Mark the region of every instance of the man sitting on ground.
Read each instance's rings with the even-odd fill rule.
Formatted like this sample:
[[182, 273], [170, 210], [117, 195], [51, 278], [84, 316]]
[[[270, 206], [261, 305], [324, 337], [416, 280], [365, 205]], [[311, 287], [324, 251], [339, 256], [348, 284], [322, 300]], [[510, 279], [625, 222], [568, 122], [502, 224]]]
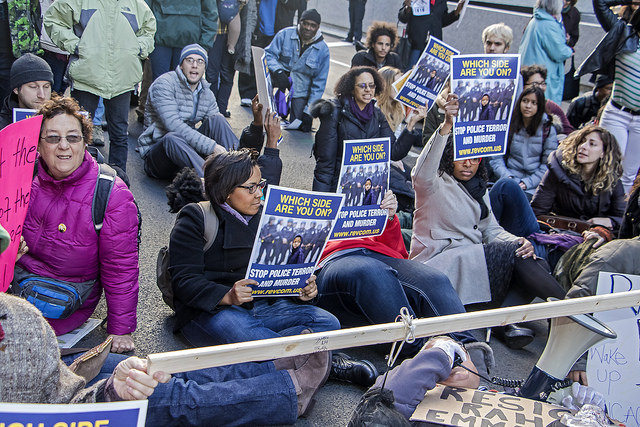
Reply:
[[[209, 83], [203, 78], [208, 62], [207, 51], [197, 44], [192, 44], [183, 48], [180, 58], [180, 65], [173, 71], [167, 72], [156, 79], [150, 87], [145, 112], [145, 129], [138, 139], [139, 152], [144, 161], [144, 169], [148, 176], [160, 179], [170, 179], [184, 166], [194, 168], [199, 176], [203, 176], [204, 159], [211, 154], [237, 148], [238, 140], [224, 116], [220, 113]], [[202, 124], [197, 128], [198, 123]]]
[[[329, 49], [319, 29], [321, 18], [320, 14], [314, 9], [304, 11], [297, 27], [288, 27], [277, 33], [273, 40], [265, 50], [266, 60], [271, 73], [273, 85], [283, 91], [292, 89], [289, 121], [293, 123], [297, 119], [300, 123], [297, 129], [304, 132], [311, 131], [312, 118], [309, 112], [309, 108], [316, 100], [321, 99], [324, 92], [330, 65], [330, 56]], [[291, 76], [292, 83], [288, 82]]]
[[10, 83], [12, 92], [9, 96], [5, 98], [0, 111], [0, 130], [13, 122], [13, 108], [20, 108], [38, 110], [42, 104], [51, 98], [51, 88], [54, 78], [50, 67], [45, 60], [31, 53], [27, 53], [16, 60], [12, 65], [10, 73]]
[[610, 97], [613, 85], [613, 80], [609, 77], [605, 75], [598, 75], [595, 82], [595, 86], [592, 93], [587, 93], [581, 96], [574, 98], [568, 108], [567, 113], [567, 117], [570, 123], [577, 129], [581, 128], [586, 125], [592, 122], [596, 117], [600, 108]]
[[394, 67], [403, 70], [404, 66], [399, 55], [391, 51], [395, 45], [397, 36], [397, 30], [395, 26], [386, 22], [374, 21], [368, 29], [366, 43], [368, 50], [356, 52], [351, 61], [351, 66], [370, 66], [378, 69], [387, 66]]

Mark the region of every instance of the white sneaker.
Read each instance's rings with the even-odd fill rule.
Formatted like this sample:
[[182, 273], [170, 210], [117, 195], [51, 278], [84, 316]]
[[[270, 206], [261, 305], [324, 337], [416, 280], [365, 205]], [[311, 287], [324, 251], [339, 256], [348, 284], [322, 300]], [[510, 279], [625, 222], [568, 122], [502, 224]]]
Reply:
[[105, 145], [104, 138], [104, 134], [103, 130], [101, 126], [95, 126], [93, 127], [92, 138], [92, 145], [97, 146], [103, 146]]
[[242, 106], [247, 107], [251, 107], [252, 103], [252, 100], [248, 98], [242, 98], [240, 104]]

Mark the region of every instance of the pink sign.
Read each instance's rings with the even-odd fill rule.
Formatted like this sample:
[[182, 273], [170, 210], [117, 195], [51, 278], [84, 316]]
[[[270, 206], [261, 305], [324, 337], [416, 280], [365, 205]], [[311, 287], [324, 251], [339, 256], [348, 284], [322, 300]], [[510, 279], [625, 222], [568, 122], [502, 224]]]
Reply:
[[43, 116], [36, 116], [9, 125], [0, 131], [0, 223], [10, 235], [11, 242], [7, 250], [0, 255], [0, 291], [3, 292], [7, 290], [13, 278], [15, 261], [22, 232], [22, 228], [30, 198], [30, 194], [41, 124]]

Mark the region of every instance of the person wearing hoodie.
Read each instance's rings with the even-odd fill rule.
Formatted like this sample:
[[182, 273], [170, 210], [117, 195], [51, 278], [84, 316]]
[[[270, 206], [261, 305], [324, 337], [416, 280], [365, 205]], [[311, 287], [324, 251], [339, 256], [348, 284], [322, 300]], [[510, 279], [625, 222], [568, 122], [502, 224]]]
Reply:
[[610, 97], [614, 80], [605, 75], [600, 75], [596, 78], [595, 87], [591, 93], [587, 93], [581, 96], [574, 98], [568, 108], [566, 116], [570, 123], [577, 129], [587, 125], [595, 119], [602, 105], [606, 103]]
[[481, 105], [480, 112], [478, 120], [481, 121], [494, 120], [495, 114], [494, 108], [491, 104], [490, 96], [488, 93], [484, 93], [481, 99]]
[[564, 61], [573, 55], [573, 50], [566, 43], [565, 30], [562, 23], [561, 14], [564, 0], [536, 0], [533, 16], [525, 30], [519, 49], [522, 59], [522, 65], [542, 64], [546, 67], [548, 75], [545, 97], [561, 105], [564, 85]]

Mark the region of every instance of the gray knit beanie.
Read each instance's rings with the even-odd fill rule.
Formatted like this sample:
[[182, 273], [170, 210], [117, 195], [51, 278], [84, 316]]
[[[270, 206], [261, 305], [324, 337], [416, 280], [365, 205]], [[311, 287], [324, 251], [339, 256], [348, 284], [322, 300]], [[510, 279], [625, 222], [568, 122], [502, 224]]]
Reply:
[[16, 60], [11, 67], [10, 76], [10, 83], [11, 89], [19, 88], [22, 84], [38, 81], [48, 81], [53, 85], [54, 77], [49, 65], [45, 60], [31, 53], [26, 53]]
[[181, 52], [180, 59], [180, 65], [183, 61], [188, 55], [195, 54], [201, 56], [205, 62], [205, 66], [209, 65], [208, 64], [208, 56], [206, 50], [198, 44], [196, 43], [185, 46]]

